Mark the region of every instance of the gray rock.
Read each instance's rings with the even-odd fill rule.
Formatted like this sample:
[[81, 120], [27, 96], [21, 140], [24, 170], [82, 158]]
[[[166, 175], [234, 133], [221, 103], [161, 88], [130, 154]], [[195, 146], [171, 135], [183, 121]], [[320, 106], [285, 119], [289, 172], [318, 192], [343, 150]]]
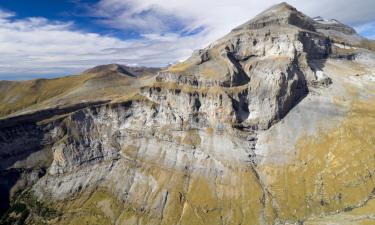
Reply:
[[[352, 36], [354, 40], [357, 34], [351, 29], [335, 21], [326, 21], [320, 18], [313, 20], [287, 4], [282, 3], [267, 10], [248, 22], [234, 29], [227, 35], [204, 49], [196, 51], [190, 58], [161, 72], [149, 79], [136, 81], [140, 83], [137, 95], [121, 100], [93, 102], [72, 107], [33, 112], [0, 120], [0, 171], [17, 170], [23, 177], [18, 189], [30, 187], [39, 199], [63, 200], [99, 188], [107, 188], [117, 198], [159, 219], [163, 217], [163, 209], [174, 206], [167, 203], [170, 186], [159, 183], [149, 172], [154, 164], [159, 169], [181, 174], [186, 177], [180, 193], [188, 192], [190, 176], [202, 176], [216, 188], [218, 200], [225, 198], [221, 188], [228, 186], [228, 176], [234, 184], [244, 178], [232, 171], [249, 169], [261, 188], [263, 205], [268, 193], [255, 167], [262, 162], [276, 160], [272, 153], [278, 145], [285, 144], [283, 137], [296, 141], [298, 134], [288, 130], [288, 126], [302, 132], [298, 126], [307, 118], [312, 103], [325, 110], [311, 113], [313, 120], [305, 126], [313, 131], [320, 118], [334, 114], [344, 114], [345, 110], [336, 108], [329, 98], [311, 96], [318, 91], [334, 95], [340, 89], [330, 75], [325, 69], [325, 62], [336, 55], [335, 48], [339, 48], [329, 32]], [[115, 72], [134, 76], [126, 68], [116, 65], [93, 68], [85, 73]], [[358, 55], [371, 60], [374, 53], [358, 49], [372, 56]], [[276, 135], [274, 142], [268, 144], [267, 139]], [[39, 170], [46, 172], [37, 176]], [[283, 123], [291, 124], [285, 127]], [[303, 115], [297, 113], [302, 110]]]

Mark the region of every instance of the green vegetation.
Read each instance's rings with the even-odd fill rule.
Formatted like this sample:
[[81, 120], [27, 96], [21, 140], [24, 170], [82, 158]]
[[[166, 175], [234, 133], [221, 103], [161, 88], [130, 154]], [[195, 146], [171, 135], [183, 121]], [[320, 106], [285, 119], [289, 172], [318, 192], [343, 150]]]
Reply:
[[32, 195], [30, 191], [26, 191], [21, 193], [12, 199], [10, 208], [6, 211], [0, 220], [0, 225], [5, 225], [12, 224], [19, 225], [30, 224], [34, 225], [39, 224], [43, 225], [46, 224], [50, 224], [50, 221], [53, 221], [61, 215], [60, 213], [46, 202], [41, 202]]

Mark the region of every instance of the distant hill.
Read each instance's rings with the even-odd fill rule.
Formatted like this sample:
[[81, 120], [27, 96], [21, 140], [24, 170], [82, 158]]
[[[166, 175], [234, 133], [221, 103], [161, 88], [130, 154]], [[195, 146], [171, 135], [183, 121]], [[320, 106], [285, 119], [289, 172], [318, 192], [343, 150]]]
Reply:
[[22, 113], [44, 108], [74, 104], [84, 101], [88, 102], [96, 100], [106, 100], [133, 94], [139, 81], [150, 75], [155, 75], [160, 69], [156, 68], [138, 67], [131, 67], [115, 64], [103, 65], [89, 69], [78, 75], [64, 77], [52, 79], [38, 79], [26, 81], [0, 81], [0, 118], [16, 112]]

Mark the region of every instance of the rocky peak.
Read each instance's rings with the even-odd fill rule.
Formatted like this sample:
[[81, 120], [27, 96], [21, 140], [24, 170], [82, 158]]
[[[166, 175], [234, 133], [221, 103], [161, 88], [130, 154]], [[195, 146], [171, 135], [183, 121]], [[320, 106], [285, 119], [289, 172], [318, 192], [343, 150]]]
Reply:
[[314, 27], [318, 30], [329, 30], [343, 33], [349, 35], [353, 35], [357, 34], [355, 30], [351, 27], [346, 25], [335, 19], [327, 19], [320, 16], [313, 18], [314, 22]]
[[239, 123], [246, 127], [254, 127], [262, 129], [267, 129], [274, 123], [280, 120], [308, 92], [309, 88], [323, 81], [317, 75], [318, 69], [311, 60], [325, 60], [331, 52], [331, 43], [328, 37], [315, 31], [313, 20], [286, 3], [282, 3], [268, 9], [251, 20], [235, 29], [227, 35], [208, 47], [197, 52], [186, 61], [172, 66], [167, 70], [170, 74], [161, 73], [158, 77], [158, 81], [187, 85], [207, 89], [230, 90], [234, 93], [226, 93], [228, 99], [232, 101], [227, 107], [232, 109], [232, 114], [237, 116], [230, 122]]
[[313, 18], [313, 24], [317, 32], [321, 33], [328, 37], [336, 43], [338, 43], [350, 46], [358, 46], [366, 48], [372, 48], [370, 46], [362, 43], [367, 42], [368, 42], [365, 38], [361, 37], [353, 28], [335, 19], [327, 19], [320, 16]]
[[307, 16], [300, 12], [296, 8], [284, 2], [277, 5], [273, 6], [259, 14], [253, 19], [238, 27], [233, 30], [234, 31], [245, 29], [257, 29], [262, 28], [267, 26], [278, 25], [291, 25], [296, 26], [303, 29], [310, 30], [314, 31], [313, 20]]

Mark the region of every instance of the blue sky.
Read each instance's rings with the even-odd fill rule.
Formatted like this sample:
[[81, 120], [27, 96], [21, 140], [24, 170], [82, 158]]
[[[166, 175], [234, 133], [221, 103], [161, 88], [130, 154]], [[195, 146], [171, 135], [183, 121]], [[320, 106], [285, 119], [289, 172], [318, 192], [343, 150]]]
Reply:
[[92, 32], [104, 35], [109, 35], [118, 37], [124, 39], [135, 38], [139, 38], [139, 33], [131, 30], [125, 30], [115, 29], [104, 24], [99, 23], [100, 16], [96, 16], [90, 13], [90, 7], [95, 6], [100, 0], [27, 0], [0, 0], [0, 6], [3, 10], [7, 10], [15, 13], [15, 17], [12, 19], [24, 19], [32, 17], [42, 17], [52, 21], [69, 22], [74, 22], [74, 28], [83, 32]]
[[[0, 79], [14, 80], [44, 77], [53, 77], [78, 73], [83, 70], [99, 64], [114, 63], [142, 66], [164, 66], [186, 58], [196, 49], [201, 48], [229, 32], [232, 28], [250, 19], [271, 5], [281, 2], [277, 0], [260, 1], [256, 0], [106, 0], [0, 0], [0, 68]], [[309, 0], [291, 0], [287, 2], [310, 16], [320, 16], [337, 19], [356, 28], [359, 33], [369, 38], [375, 39], [375, 0], [327, 0], [323, 1]]]

